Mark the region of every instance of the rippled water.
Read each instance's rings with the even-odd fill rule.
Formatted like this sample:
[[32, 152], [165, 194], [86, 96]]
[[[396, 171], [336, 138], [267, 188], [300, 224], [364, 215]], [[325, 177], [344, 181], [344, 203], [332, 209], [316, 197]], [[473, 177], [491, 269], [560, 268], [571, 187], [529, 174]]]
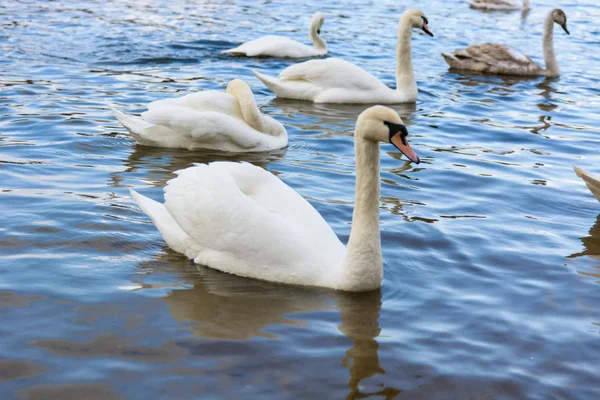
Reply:
[[[600, 312], [600, 206], [570, 167], [574, 164], [599, 174], [600, 8], [594, 0], [572, 1], [561, 5], [569, 17], [570, 37], [557, 28], [554, 38], [563, 75], [557, 79], [498, 78], [449, 72], [439, 53], [486, 40], [508, 43], [542, 63], [541, 28], [548, 6], [537, 0], [531, 13], [480, 13], [457, 1], [420, 1], [436, 38], [414, 32], [414, 62], [420, 91], [417, 105], [394, 106], [406, 121], [423, 164], [409, 164], [389, 145], [383, 150], [381, 215], [385, 278], [381, 291], [357, 295], [287, 287], [238, 278], [196, 266], [168, 249], [151, 223], [127, 196], [130, 186], [157, 200], [172, 172], [196, 162], [225, 159], [249, 161], [270, 170], [312, 202], [345, 242], [349, 234], [354, 191], [353, 124], [363, 106], [318, 105], [277, 99], [251, 75], [250, 69], [275, 74], [291, 63], [286, 60], [229, 58], [219, 51], [263, 34], [278, 33], [305, 40], [308, 21], [317, 8], [327, 16], [323, 32], [333, 55], [351, 60], [394, 86], [396, 21], [409, 2], [279, 2], [64, 1], [0, 1], [0, 255], [0, 392], [2, 399], [218, 399], [343, 399], [375, 398], [390, 399], [503, 399], [600, 398]], [[212, 152], [153, 149], [137, 146], [108, 112], [109, 101], [130, 112], [140, 112], [149, 101], [209, 89], [221, 89], [235, 76], [250, 81], [261, 109], [287, 125], [291, 146], [275, 153], [234, 156]]]

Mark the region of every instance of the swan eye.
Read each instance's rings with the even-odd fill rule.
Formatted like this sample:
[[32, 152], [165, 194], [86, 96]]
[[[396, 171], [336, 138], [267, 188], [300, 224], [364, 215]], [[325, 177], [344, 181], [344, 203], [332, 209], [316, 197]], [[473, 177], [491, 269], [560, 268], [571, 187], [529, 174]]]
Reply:
[[391, 142], [392, 137], [396, 135], [396, 134], [400, 134], [400, 136], [401, 140], [404, 145], [407, 145], [406, 136], [407, 138], [408, 132], [405, 126], [401, 124], [396, 124], [391, 122], [385, 121], [384, 120], [384, 124], [388, 127], [389, 131], [389, 141]]
[[422, 17], [422, 18], [424, 22], [425, 25], [429, 25], [427, 24], [429, 23], [427, 18], [423, 16]]
[[320, 34], [321, 32], [320, 28], [319, 30], [318, 28], [317, 33]]

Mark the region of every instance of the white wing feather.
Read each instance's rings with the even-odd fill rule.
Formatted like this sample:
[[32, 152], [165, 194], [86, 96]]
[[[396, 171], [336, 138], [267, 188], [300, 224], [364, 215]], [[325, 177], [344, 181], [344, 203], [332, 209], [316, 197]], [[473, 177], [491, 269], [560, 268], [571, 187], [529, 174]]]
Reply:
[[317, 55], [318, 51], [314, 48], [288, 38], [279, 36], [265, 36], [245, 43], [235, 48], [223, 51], [224, 53], [243, 54], [250, 57], [263, 56], [285, 57], [296, 58], [307, 57]]
[[164, 105], [160, 107], [155, 107], [143, 113], [143, 118], [148, 122], [168, 128], [176, 135], [191, 140], [192, 146], [195, 141], [205, 147], [210, 143], [220, 146], [225, 139], [245, 148], [250, 148], [258, 145], [264, 137], [264, 135], [249, 128], [245, 121], [232, 115], [213, 111], [198, 111], [190, 107], [170, 105]]
[[329, 274], [332, 279], [337, 279], [337, 274], [345, 253], [345, 247], [319, 213], [304, 199], [272, 174], [258, 167], [243, 163], [217, 162], [206, 165], [199, 165], [177, 172], [178, 177], [170, 181], [165, 189], [165, 207], [180, 227], [203, 249], [195, 258], [196, 262], [233, 274], [286, 283], [302, 282], [309, 285], [324, 282]]
[[389, 90], [389, 88], [378, 79], [363, 69], [351, 63], [341, 59], [332, 58], [321, 60], [311, 60], [291, 66], [282, 71], [279, 76], [282, 81], [307, 81], [317, 86], [322, 90], [342, 88], [346, 90], [363, 90], [367, 91], [376, 90]]

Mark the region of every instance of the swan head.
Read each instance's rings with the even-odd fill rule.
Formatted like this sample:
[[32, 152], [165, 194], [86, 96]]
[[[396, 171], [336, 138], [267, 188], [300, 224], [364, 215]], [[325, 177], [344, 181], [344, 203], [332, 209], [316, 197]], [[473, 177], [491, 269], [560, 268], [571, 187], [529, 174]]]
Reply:
[[407, 140], [408, 132], [399, 115], [393, 110], [387, 107], [378, 105], [369, 108], [360, 114], [357, 121], [356, 135], [368, 140], [375, 142], [389, 142], [399, 150], [412, 162], [419, 164], [420, 160], [417, 154], [411, 147]]
[[230, 81], [226, 89], [226, 93], [227, 93], [237, 98], [244, 97], [251, 95], [253, 98], [252, 92], [248, 84], [244, 81], [240, 79], [235, 79]]
[[404, 12], [402, 16], [402, 20], [407, 20], [412, 27], [417, 29], [421, 29], [428, 35], [432, 37], [434, 36], [430, 30], [428, 26], [428, 19], [422, 11], [415, 9], [411, 9]]
[[315, 13], [312, 18], [311, 23], [311, 29], [315, 32], [320, 35], [320, 30], [324, 22], [325, 17], [324, 16], [321, 12], [315, 12]]
[[551, 14], [553, 21], [562, 27], [566, 33], [570, 35], [570, 32], [568, 31], [567, 24], [567, 17], [565, 13], [560, 9], [555, 9], [553, 10], [552, 10]]

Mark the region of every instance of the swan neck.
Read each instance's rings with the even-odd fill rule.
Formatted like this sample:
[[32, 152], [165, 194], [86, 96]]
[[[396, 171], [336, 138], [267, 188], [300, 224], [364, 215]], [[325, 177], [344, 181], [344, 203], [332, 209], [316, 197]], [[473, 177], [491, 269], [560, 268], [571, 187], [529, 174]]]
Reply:
[[365, 139], [360, 134], [355, 134], [356, 176], [356, 184], [355, 203], [352, 220], [352, 228], [347, 247], [347, 253], [344, 261], [345, 285], [349, 290], [370, 290], [380, 287], [383, 275], [383, 262], [381, 249], [380, 228], [379, 224], [380, 170], [380, 152], [379, 143]]
[[523, 8], [526, 9], [530, 9], [531, 7], [530, 0], [524, 0], [523, 3]]
[[409, 18], [402, 17], [400, 21], [398, 32], [397, 55], [396, 78], [396, 89], [404, 91], [413, 91], [416, 96], [417, 87], [412, 61], [412, 51], [411, 47], [412, 31], [412, 25]]
[[309, 37], [315, 48], [319, 50], [325, 50], [327, 49], [327, 45], [324, 39], [320, 38], [322, 37], [317, 33], [318, 27], [317, 23], [312, 23], [310, 27], [309, 33]]
[[251, 93], [236, 93], [234, 95], [238, 102], [242, 116], [245, 122], [254, 129], [260, 132], [264, 132], [265, 130], [262, 116], [257, 106], [254, 98]]
[[544, 24], [543, 43], [543, 49], [546, 68], [549, 76], [558, 76], [560, 72], [557, 61], [554, 49], [553, 40], [554, 22], [551, 13], [549, 13], [545, 20]]

